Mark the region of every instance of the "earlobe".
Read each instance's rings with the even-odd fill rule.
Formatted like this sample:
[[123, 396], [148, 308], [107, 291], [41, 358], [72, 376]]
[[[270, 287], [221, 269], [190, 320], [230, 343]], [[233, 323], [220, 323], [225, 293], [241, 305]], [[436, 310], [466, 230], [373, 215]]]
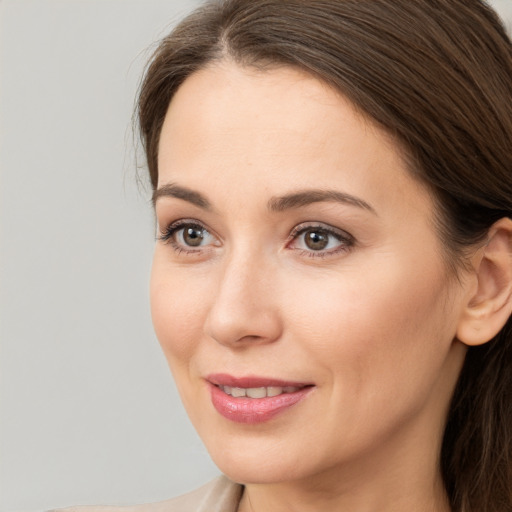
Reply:
[[468, 295], [468, 299], [460, 319], [457, 331], [457, 338], [466, 345], [473, 346], [484, 344], [494, 338], [506, 323], [512, 312], [512, 220], [508, 218], [502, 218], [490, 228], [486, 245], [477, 252], [475, 259], [475, 284]]

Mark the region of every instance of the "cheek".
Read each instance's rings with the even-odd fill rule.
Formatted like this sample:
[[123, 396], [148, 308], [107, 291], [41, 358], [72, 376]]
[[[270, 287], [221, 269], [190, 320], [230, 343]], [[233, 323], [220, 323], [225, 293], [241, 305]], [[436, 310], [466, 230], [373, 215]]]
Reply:
[[335, 381], [339, 374], [344, 374], [344, 380], [351, 375], [351, 383], [364, 385], [374, 382], [379, 386], [394, 385], [405, 378], [415, 379], [415, 374], [422, 372], [432, 378], [432, 374], [439, 370], [452, 341], [456, 329], [447, 299], [445, 272], [437, 266], [430, 269], [426, 266], [418, 273], [416, 267], [396, 259], [380, 258], [379, 265], [365, 266], [365, 272], [351, 268], [333, 278], [320, 281], [295, 280], [296, 287], [290, 295], [290, 317], [295, 318], [291, 325], [297, 339], [301, 339], [310, 357], [327, 368]]
[[197, 280], [187, 278], [187, 273], [175, 268], [171, 268], [157, 251], [154, 258], [151, 275], [150, 288], [151, 313], [155, 332], [173, 372], [177, 365], [186, 364], [193, 355], [201, 337], [204, 316], [206, 315], [207, 303], [205, 290], [196, 290]]
[[433, 411], [437, 405], [446, 403], [452, 390], [447, 384], [445, 363], [454, 335], [453, 316], [446, 308], [447, 285], [442, 271], [419, 273], [400, 263], [378, 268], [351, 276], [349, 272], [339, 279], [325, 280], [323, 287], [299, 285], [290, 296], [294, 298], [290, 305], [295, 319], [293, 338], [301, 343], [306, 360], [321, 378], [320, 386], [328, 391], [328, 405], [324, 407], [325, 424], [330, 426], [332, 436], [343, 430], [348, 445], [358, 446], [381, 439], [425, 410]]

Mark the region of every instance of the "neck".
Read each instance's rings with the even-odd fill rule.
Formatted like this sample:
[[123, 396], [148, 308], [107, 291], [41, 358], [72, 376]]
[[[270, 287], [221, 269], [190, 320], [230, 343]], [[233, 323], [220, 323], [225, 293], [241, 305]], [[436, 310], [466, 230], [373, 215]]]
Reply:
[[238, 512], [259, 512], [271, 510], [275, 512], [332, 512], [333, 510], [341, 512], [409, 512], [413, 510], [417, 512], [451, 512], [443, 487], [436, 484], [435, 488], [418, 492], [418, 489], [402, 489], [399, 494], [389, 489], [368, 489], [362, 488], [345, 489], [341, 492], [332, 491], [328, 493], [323, 489], [306, 489], [283, 485], [270, 488], [246, 486]]

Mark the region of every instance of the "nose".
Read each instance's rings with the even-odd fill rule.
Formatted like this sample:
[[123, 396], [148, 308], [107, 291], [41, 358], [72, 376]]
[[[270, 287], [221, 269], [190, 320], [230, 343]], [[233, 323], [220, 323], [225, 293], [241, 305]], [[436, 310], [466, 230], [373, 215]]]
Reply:
[[222, 270], [219, 274], [217, 292], [206, 319], [204, 327], [206, 334], [221, 344], [233, 348], [241, 348], [247, 345], [270, 343], [279, 339], [282, 327], [276, 291], [276, 278], [275, 271], [271, 267], [249, 255], [235, 255], [224, 262]]

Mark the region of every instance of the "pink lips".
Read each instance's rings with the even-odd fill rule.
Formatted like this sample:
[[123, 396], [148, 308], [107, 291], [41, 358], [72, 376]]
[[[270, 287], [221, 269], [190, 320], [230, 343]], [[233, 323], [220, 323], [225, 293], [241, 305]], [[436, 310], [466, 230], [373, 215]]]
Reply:
[[[216, 374], [207, 376], [207, 381], [210, 389], [212, 403], [216, 410], [224, 417], [236, 423], [256, 424], [268, 421], [280, 413], [285, 411], [305, 398], [310, 392], [313, 386], [309, 384], [257, 377], [249, 377], [237, 378], [224, 374]], [[277, 388], [287, 388], [287, 392], [280, 393], [275, 396], [266, 396], [261, 398], [235, 397], [225, 392], [225, 386], [232, 388], [244, 389], [265, 388], [273, 388], [273, 392]]]

